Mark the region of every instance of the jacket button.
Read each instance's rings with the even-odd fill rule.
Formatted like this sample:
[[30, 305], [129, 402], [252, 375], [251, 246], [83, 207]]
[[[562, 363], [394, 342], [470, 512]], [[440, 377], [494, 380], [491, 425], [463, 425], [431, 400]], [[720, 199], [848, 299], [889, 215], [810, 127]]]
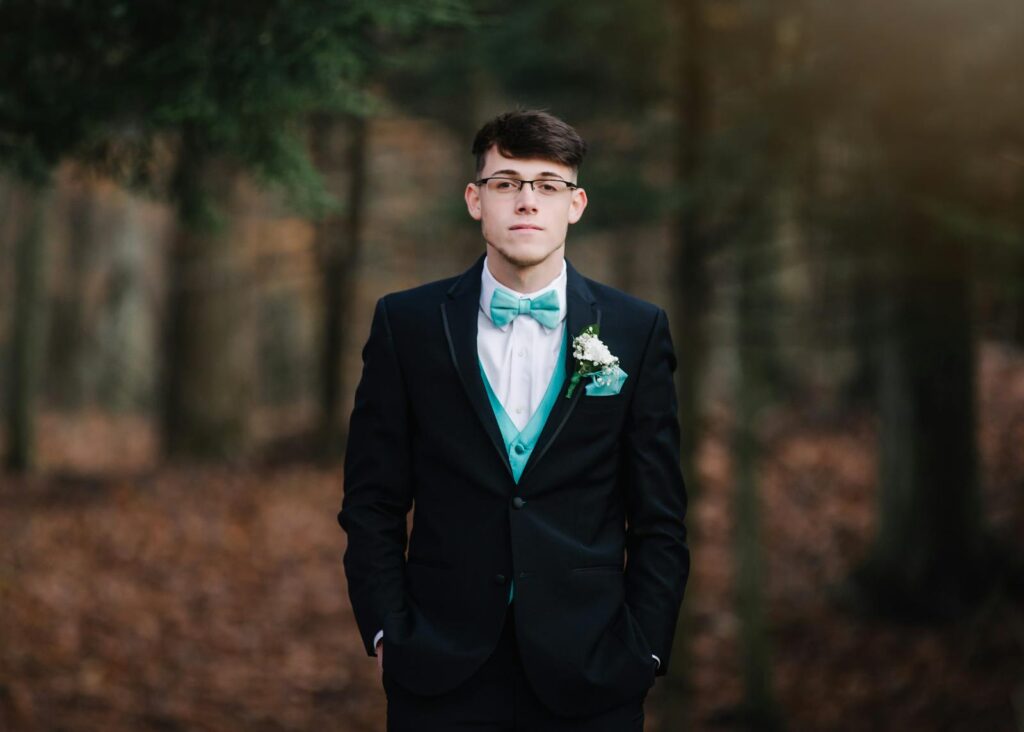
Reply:
[[494, 577], [495, 584], [501, 585], [505, 584], [506, 580], [505, 575], [501, 574], [496, 574]]
[[515, 496], [512, 500], [513, 507], [517, 509], [521, 509], [526, 504], [525, 500], [518, 496]]

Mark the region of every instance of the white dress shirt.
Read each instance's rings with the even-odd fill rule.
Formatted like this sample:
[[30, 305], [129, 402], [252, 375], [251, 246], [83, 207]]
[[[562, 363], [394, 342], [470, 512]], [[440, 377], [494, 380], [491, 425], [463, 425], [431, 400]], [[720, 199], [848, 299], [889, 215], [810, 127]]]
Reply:
[[[486, 258], [481, 276], [481, 291], [477, 338], [478, 354], [490, 387], [517, 429], [522, 430], [539, 406], [547, 390], [558, 359], [565, 326], [566, 308], [566, 265], [563, 258], [560, 274], [543, 288], [530, 293], [520, 293], [499, 283], [490, 272]], [[495, 325], [490, 316], [490, 303], [496, 288], [500, 288], [519, 298], [537, 298], [552, 289], [556, 292], [559, 304], [558, 323], [550, 329], [528, 315], [520, 315], [502, 327]]]
[[[520, 293], [498, 282], [490, 272], [488, 258], [484, 259], [481, 276], [480, 305], [477, 324], [477, 343], [478, 355], [489, 385], [517, 429], [522, 430], [539, 406], [546, 392], [558, 360], [567, 312], [566, 299], [567, 267], [563, 257], [561, 272], [555, 279], [540, 289], [530, 293]], [[536, 298], [553, 289], [558, 293], [559, 317], [557, 325], [551, 329], [542, 325], [530, 315], [521, 314], [502, 327], [495, 325], [490, 316], [490, 305], [495, 289], [500, 287], [517, 297]], [[381, 629], [374, 638], [374, 648], [383, 637]], [[661, 659], [652, 654], [659, 667]]]

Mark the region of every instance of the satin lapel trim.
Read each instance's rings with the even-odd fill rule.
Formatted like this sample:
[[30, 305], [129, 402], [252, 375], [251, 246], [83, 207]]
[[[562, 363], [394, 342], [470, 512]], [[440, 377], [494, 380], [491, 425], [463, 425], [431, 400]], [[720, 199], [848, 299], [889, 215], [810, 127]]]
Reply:
[[480, 372], [477, 342], [477, 330], [481, 280], [481, 272], [484, 259], [482, 255], [473, 266], [462, 275], [448, 291], [448, 300], [440, 305], [444, 328], [454, 366], [469, 399], [487, 434], [511, 477], [513, 473], [496, 418], [488, 400]]
[[582, 384], [578, 385], [572, 397], [566, 399], [564, 395], [576, 366], [573, 355], [572, 340], [587, 326], [595, 323], [600, 325], [601, 313], [595, 302], [589, 289], [583, 279], [567, 260], [567, 315], [565, 323], [568, 330], [566, 356], [563, 366], [565, 370], [565, 379], [562, 390], [544, 425], [536, 447], [532, 453], [520, 477], [519, 485], [523, 486], [525, 480], [535, 465], [542, 459], [565, 425], [585, 389]]

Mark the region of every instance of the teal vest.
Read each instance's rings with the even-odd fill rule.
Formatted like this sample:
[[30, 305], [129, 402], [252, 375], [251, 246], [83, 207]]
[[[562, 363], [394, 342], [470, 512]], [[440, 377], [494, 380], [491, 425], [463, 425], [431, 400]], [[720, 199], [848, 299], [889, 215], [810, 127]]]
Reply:
[[[565, 368], [568, 327], [563, 329], [563, 337], [555, 367], [547, 389], [537, 409], [521, 431], [517, 429], [493, 391], [482, 365], [480, 364], [481, 377], [491, 406], [496, 418], [506, 449], [515, 482], [518, 482], [543, 429], [549, 415], [558, 398], [565, 380]], [[513, 599], [514, 585], [514, 581], [510, 584], [509, 603]]]

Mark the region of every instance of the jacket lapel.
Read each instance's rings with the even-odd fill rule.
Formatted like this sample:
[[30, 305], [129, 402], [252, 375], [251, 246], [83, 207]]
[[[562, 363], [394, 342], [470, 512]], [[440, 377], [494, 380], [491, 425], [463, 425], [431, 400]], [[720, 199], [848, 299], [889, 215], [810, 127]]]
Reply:
[[488, 400], [480, 372], [477, 342], [477, 331], [482, 269], [484, 258], [482, 254], [474, 265], [461, 276], [447, 292], [447, 297], [441, 308], [445, 332], [454, 365], [471, 404], [504, 465], [512, 476], [512, 470], [497, 421]]
[[565, 362], [561, 365], [565, 370], [565, 381], [560, 394], [547, 419], [537, 443], [520, 478], [520, 486], [533, 468], [544, 456], [564, 426], [585, 390], [583, 382], [579, 384], [570, 399], [564, 396], [576, 367], [571, 340], [587, 326], [595, 323], [600, 325], [601, 314], [590, 290], [583, 278], [566, 259], [567, 279], [566, 289], [567, 311], [566, 324], [568, 341]]

